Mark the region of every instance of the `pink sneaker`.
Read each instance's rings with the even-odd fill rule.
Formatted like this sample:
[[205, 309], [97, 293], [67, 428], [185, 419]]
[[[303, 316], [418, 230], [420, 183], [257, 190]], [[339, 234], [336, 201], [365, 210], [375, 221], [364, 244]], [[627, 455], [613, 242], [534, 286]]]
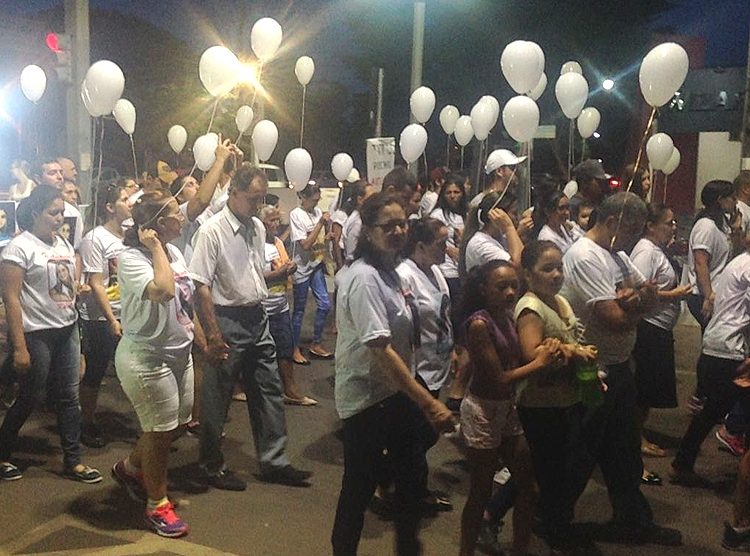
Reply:
[[716, 432], [715, 435], [720, 442], [729, 452], [738, 457], [743, 456], [746, 450], [745, 443], [745, 439], [744, 435], [731, 435], [723, 424]]
[[165, 537], [174, 538], [183, 536], [188, 533], [188, 525], [175, 513], [173, 504], [170, 502], [166, 502], [152, 511], [146, 510], [145, 515], [145, 519], [148, 526], [159, 535]]

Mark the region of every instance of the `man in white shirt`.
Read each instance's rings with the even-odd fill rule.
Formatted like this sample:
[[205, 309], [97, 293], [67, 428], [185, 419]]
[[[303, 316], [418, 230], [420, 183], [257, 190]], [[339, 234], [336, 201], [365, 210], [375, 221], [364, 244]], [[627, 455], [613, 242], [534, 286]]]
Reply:
[[[51, 159], [40, 162], [36, 167], [34, 173], [34, 180], [40, 185], [46, 185], [54, 187], [62, 192], [64, 183], [63, 169], [59, 162], [55, 159]], [[72, 218], [74, 223], [71, 238], [71, 242], [75, 250], [79, 248], [83, 233], [83, 220], [80, 211], [73, 205], [66, 201], [64, 204], [64, 219]]]
[[267, 190], [267, 180], [262, 170], [244, 162], [231, 181], [226, 207], [206, 221], [198, 230], [190, 270], [196, 289], [196, 308], [207, 337], [207, 363], [204, 374], [200, 437], [200, 463], [211, 485], [225, 490], [245, 490], [246, 483], [226, 468], [221, 448], [221, 436], [234, 384], [239, 377], [245, 388], [252, 429], [261, 472], [260, 480], [294, 486], [309, 486], [310, 472], [298, 470], [291, 465], [285, 453], [287, 437], [281, 383], [276, 360], [276, 348], [269, 330], [268, 319], [261, 303], [268, 295], [263, 275], [264, 259], [265, 228], [255, 215], [262, 204]]
[[563, 258], [564, 285], [561, 293], [570, 303], [585, 331], [586, 341], [595, 345], [598, 351], [598, 361], [607, 371], [607, 389], [602, 406], [590, 408], [582, 423], [583, 440], [589, 457], [579, 468], [580, 478], [572, 487], [573, 501], [580, 496], [596, 464], [600, 466], [606, 482], [613, 510], [613, 516], [607, 527], [608, 538], [666, 545], [681, 545], [681, 535], [678, 531], [659, 527], [653, 523], [653, 515], [648, 502], [640, 490], [642, 467], [640, 452], [640, 437], [636, 423], [636, 390], [630, 362], [638, 321], [653, 308], [656, 300], [655, 287], [646, 281], [625, 253], [633, 247], [642, 232], [646, 219], [646, 205], [633, 193], [618, 193], [606, 199], [600, 206], [596, 225], [572, 245]]
[[472, 208], [478, 206], [485, 194], [496, 191], [500, 193], [504, 192], [508, 187], [512, 187], [515, 182], [515, 178], [516, 166], [526, 160], [526, 156], [517, 157], [510, 151], [506, 149], [497, 149], [490, 153], [485, 164], [485, 172], [488, 176], [489, 182], [485, 187], [484, 191], [478, 194], [471, 200], [470, 205]]

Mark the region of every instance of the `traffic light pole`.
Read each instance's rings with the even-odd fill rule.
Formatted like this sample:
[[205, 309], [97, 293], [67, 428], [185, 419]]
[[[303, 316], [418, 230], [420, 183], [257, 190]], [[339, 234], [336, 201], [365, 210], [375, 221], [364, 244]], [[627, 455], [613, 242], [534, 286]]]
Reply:
[[80, 98], [80, 87], [90, 64], [89, 29], [89, 0], [64, 0], [65, 16], [65, 32], [70, 37], [71, 49], [71, 84], [68, 88], [66, 99], [67, 127], [67, 153], [61, 153], [75, 161], [78, 168], [78, 186], [84, 203], [90, 202], [91, 198], [92, 161], [91, 142], [91, 119]]

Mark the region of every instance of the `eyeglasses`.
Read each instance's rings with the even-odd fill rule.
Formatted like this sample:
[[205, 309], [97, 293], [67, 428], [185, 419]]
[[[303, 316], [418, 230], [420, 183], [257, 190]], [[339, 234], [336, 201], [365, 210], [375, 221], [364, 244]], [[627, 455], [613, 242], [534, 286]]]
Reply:
[[379, 228], [386, 234], [390, 234], [394, 233], [397, 227], [401, 229], [404, 233], [408, 228], [408, 221], [401, 219], [403, 220], [394, 220], [380, 224], [376, 223], [374, 226]]

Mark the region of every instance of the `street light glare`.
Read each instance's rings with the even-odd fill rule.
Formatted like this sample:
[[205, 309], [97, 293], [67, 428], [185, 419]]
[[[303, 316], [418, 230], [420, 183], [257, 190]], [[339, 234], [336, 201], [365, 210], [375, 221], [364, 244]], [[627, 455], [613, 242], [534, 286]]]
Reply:
[[601, 136], [599, 132], [594, 132], [593, 135], [594, 138], [599, 139]]
[[602, 83], [602, 88], [607, 91], [609, 91], [613, 89], [615, 84], [613, 80], [608, 78], [609, 79], [605, 79]]

